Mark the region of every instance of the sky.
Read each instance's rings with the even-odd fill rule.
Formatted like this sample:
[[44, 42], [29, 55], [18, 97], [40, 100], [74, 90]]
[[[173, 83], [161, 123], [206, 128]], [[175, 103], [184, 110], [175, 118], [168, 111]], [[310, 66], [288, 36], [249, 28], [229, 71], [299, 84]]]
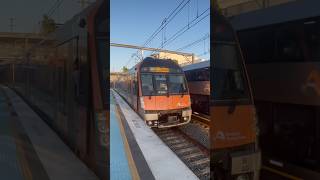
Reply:
[[[134, 45], [143, 45], [145, 42], [160, 25], [167, 16], [183, 1], [187, 2], [189, 0], [117, 0], [110, 0], [110, 5], [111, 9], [110, 16], [110, 42], [115, 43], [120, 43]], [[189, 5], [188, 3], [167, 26], [164, 30], [166, 32], [160, 32], [148, 46], [157, 48], [160, 47], [163, 37], [169, 38], [186, 25], [193, 20], [203, 12], [206, 12], [197, 21], [201, 19], [205, 14], [209, 14], [210, 10], [206, 11], [210, 6], [210, 0], [190, 0]], [[193, 42], [209, 34], [210, 30], [210, 15], [203, 19], [203, 20], [180, 36], [176, 40], [164, 47], [164, 49], [175, 50]], [[110, 56], [110, 71], [120, 71], [124, 65], [130, 68], [134, 66], [136, 62], [135, 58], [130, 57], [138, 50], [113, 47], [110, 47], [111, 51]], [[184, 52], [190, 52], [196, 55], [202, 55], [201, 58], [208, 60], [210, 56], [209, 51], [210, 38], [209, 38], [187, 49], [181, 50]], [[144, 52], [144, 57], [150, 55], [150, 52]]]
[[[41, 20], [44, 13], [45, 15], [57, 0], [1, 0], [0, 13], [0, 32], [10, 32], [10, 28], [9, 26], [10, 22], [9, 18], [14, 18], [14, 23], [15, 27], [13, 29], [14, 32], [39, 32], [39, 23]], [[80, 0], [62, 0], [62, 4], [61, 4], [59, 9], [54, 13], [52, 17], [54, 18], [57, 23], [62, 23], [71, 18], [82, 9], [78, 1]]]

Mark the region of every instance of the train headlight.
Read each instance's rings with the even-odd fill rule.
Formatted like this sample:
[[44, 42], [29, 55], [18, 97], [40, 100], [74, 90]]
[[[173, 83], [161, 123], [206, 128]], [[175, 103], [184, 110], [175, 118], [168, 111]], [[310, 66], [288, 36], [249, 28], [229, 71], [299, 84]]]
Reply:
[[142, 110], [143, 109], [145, 109], [145, 106], [143, 97], [140, 97], [140, 102]]
[[187, 110], [183, 110], [182, 113], [182, 117], [192, 116], [191, 115], [192, 111], [189, 109]]

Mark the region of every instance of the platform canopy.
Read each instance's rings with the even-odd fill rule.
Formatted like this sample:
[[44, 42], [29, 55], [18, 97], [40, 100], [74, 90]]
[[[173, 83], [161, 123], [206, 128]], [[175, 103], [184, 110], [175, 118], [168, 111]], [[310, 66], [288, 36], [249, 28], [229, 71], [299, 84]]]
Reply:
[[297, 0], [217, 0], [218, 4], [218, 5], [224, 14], [225, 15], [229, 17], [232, 16], [236, 16], [236, 15], [252, 11], [257, 10], [264, 8], [268, 8], [269, 7], [292, 2]]

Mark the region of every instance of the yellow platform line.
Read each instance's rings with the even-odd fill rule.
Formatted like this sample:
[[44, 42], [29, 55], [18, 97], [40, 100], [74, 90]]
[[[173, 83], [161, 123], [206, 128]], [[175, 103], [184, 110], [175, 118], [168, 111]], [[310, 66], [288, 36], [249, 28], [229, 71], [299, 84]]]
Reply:
[[[21, 170], [25, 180], [31, 180], [33, 179], [33, 175], [31, 170], [30, 167], [30, 166], [26, 157], [27, 155], [25, 151], [22, 146], [26, 146], [26, 144], [20, 140], [19, 135], [19, 134], [17, 131], [15, 123], [13, 123], [14, 120], [11, 116], [10, 119], [11, 129], [15, 140], [17, 153], [17, 161], [18, 161], [21, 168]], [[8, 108], [8, 112], [10, 112], [9, 106]]]
[[127, 140], [123, 125], [121, 121], [121, 118], [120, 113], [118, 108], [120, 107], [116, 106], [117, 111], [116, 114], [119, 124], [121, 135], [124, 143], [126, 155], [127, 156], [128, 162], [132, 177], [133, 180], [140, 180], [140, 177], [138, 172], [137, 169], [136, 165], [133, 159], [131, 151], [129, 145], [128, 140]]
[[304, 179], [291, 175], [284, 172], [282, 172], [278, 170], [265, 166], [261, 166], [263, 167], [261, 168], [266, 170], [282, 176], [293, 180], [302, 180]]

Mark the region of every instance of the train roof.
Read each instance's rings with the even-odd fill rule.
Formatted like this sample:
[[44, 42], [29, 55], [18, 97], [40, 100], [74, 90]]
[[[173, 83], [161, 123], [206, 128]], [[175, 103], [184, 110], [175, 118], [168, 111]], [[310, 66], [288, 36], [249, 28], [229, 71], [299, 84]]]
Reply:
[[[101, 23], [97, 28], [97, 33], [100, 32], [105, 32], [109, 31], [108, 25], [109, 21], [107, 17], [108, 12], [106, 12], [109, 5], [106, 0], [98, 0], [94, 2], [93, 2], [87, 7], [73, 16], [72, 18], [68, 20], [54, 32], [53, 33], [54, 36], [58, 39], [59, 43], [69, 39], [79, 33], [80, 31], [85, 32], [87, 31], [87, 27], [89, 23], [87, 18], [90, 14], [96, 7], [100, 9], [97, 9], [97, 16], [99, 19], [95, 20], [100, 22]], [[84, 29], [79, 27], [79, 23], [81, 19], [84, 19], [86, 24]]]
[[301, 1], [296, 1], [280, 5], [254, 11], [238, 15], [230, 18], [230, 22], [237, 31], [242, 30], [260, 27], [286, 22], [313, 17], [320, 16], [320, 12], [319, 10], [320, 4], [320, 0], [303, 0]]
[[207, 61], [203, 61], [198, 63], [187, 65], [183, 67], [183, 70], [186, 71], [197, 69], [205, 68], [206, 67], [210, 67], [210, 60], [205, 60]]
[[91, 12], [95, 5], [95, 3], [93, 3], [91, 4], [83, 10], [74, 15], [74, 16], [65, 22], [62, 26], [58, 27], [56, 31], [52, 33], [57, 37], [60, 37], [60, 39], [64, 40], [69, 37], [71, 37], [74, 32], [74, 29], [78, 29], [79, 28], [78, 25], [80, 19], [82, 18], [87, 19], [88, 14]]
[[150, 57], [148, 57], [144, 59], [139, 63], [140, 68], [147, 67], [166, 67], [178, 69], [181, 69], [181, 67], [174, 61], [170, 59], [158, 59]]

